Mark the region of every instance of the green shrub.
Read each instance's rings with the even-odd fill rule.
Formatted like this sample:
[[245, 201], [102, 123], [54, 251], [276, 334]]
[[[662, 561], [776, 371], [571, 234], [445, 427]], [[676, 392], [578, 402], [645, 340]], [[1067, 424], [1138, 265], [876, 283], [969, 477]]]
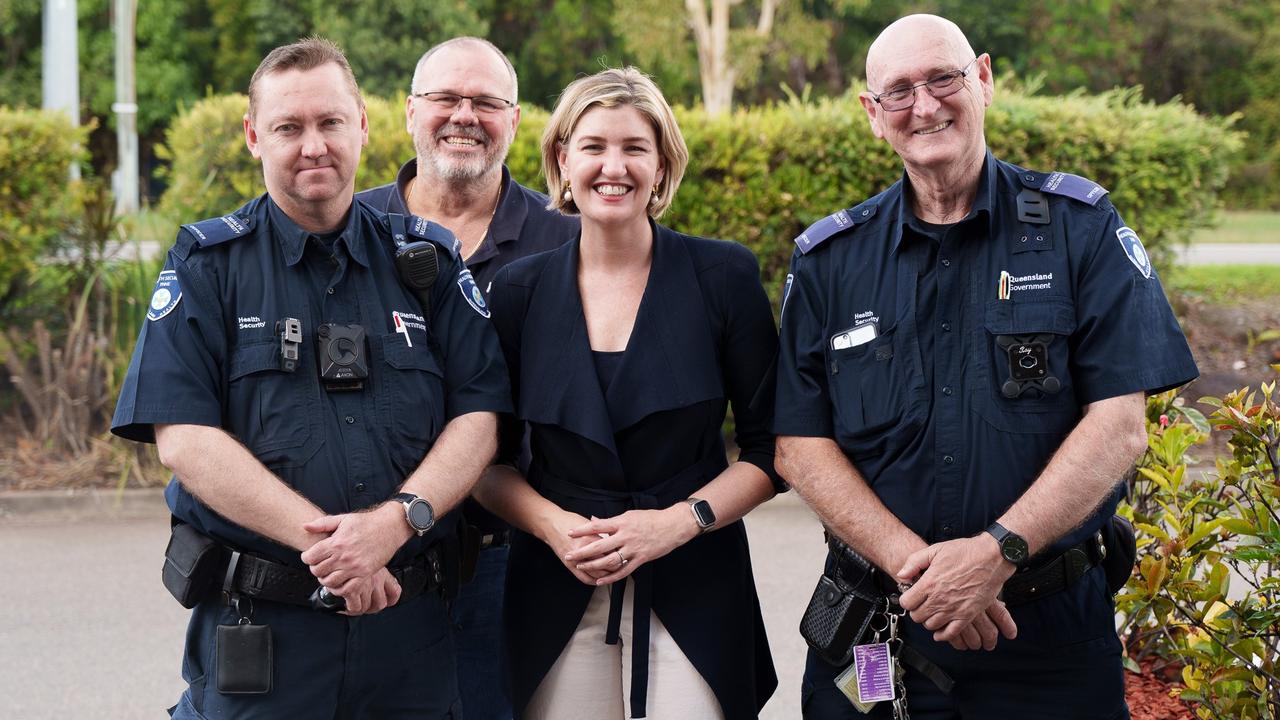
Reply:
[[[1195, 704], [1198, 718], [1277, 719], [1280, 715], [1280, 539], [1280, 400], [1273, 380], [1256, 393], [1246, 388], [1219, 398], [1202, 398], [1200, 402], [1215, 409], [1208, 419], [1194, 409], [1174, 403], [1173, 392], [1148, 399], [1149, 450], [1141, 460], [1124, 512], [1136, 522], [1139, 547], [1137, 569], [1117, 599], [1129, 665], [1151, 656], [1182, 664], [1182, 699]], [[1211, 431], [1226, 433], [1231, 455], [1217, 458], [1213, 472], [1187, 471], [1194, 449], [1206, 441]]]
[[[874, 138], [856, 96], [790, 103], [740, 110], [728, 116], [709, 118], [696, 108], [677, 111], [692, 159], [675, 204], [664, 221], [681, 231], [741, 241], [758, 253], [770, 291], [778, 290], [792, 251], [792, 239], [812, 222], [880, 191], [901, 177], [901, 165], [887, 144]], [[1140, 103], [1136, 91], [1115, 91], [1098, 96], [1036, 97], [1012, 91], [999, 94], [987, 117], [987, 137], [996, 156], [1038, 170], [1062, 170], [1090, 177], [1111, 190], [1111, 197], [1158, 262], [1166, 258], [1171, 245], [1209, 221], [1227, 174], [1227, 161], [1239, 152], [1240, 138], [1227, 121], [1201, 118], [1188, 105]], [[209, 98], [182, 115], [170, 131], [166, 155], [173, 159], [171, 186], [161, 205], [186, 221], [228, 211], [261, 190], [261, 173], [239, 139], [244, 98]], [[399, 163], [413, 155], [400, 102], [369, 100], [370, 140], [357, 182], [359, 189], [391, 181]], [[544, 191], [537, 145], [547, 112], [527, 107], [508, 160], [516, 179]]]
[[77, 186], [69, 181], [70, 167], [86, 158], [84, 146], [90, 128], [74, 128], [63, 113], [29, 110], [17, 110], [0, 106], [0, 308], [5, 308], [16, 293], [18, 285], [34, 271], [37, 262], [65, 232], [78, 215]]

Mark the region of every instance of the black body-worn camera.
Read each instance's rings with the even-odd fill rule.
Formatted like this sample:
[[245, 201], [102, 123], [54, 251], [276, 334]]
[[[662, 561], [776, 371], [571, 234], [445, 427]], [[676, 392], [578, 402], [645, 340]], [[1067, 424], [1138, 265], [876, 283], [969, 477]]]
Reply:
[[1035, 334], [1031, 335], [1008, 336], [1002, 335], [997, 337], [997, 344], [1008, 356], [1009, 378], [1002, 384], [1001, 391], [1004, 396], [1011, 399], [1019, 397], [1028, 390], [1034, 389], [1044, 394], [1055, 394], [1061, 390], [1061, 381], [1050, 372], [1048, 347], [1055, 337], [1051, 334]]
[[327, 323], [320, 325], [317, 331], [320, 377], [327, 391], [343, 391], [360, 390], [368, 376], [368, 355], [365, 329], [361, 325]]

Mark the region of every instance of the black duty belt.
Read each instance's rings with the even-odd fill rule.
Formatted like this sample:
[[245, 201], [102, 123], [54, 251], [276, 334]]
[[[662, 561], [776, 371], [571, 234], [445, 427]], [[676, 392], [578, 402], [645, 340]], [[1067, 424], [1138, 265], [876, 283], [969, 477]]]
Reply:
[[[226, 573], [231, 579], [229, 586], [230, 592], [251, 598], [313, 608], [310, 598], [320, 585], [317, 580], [309, 571], [230, 550]], [[387, 568], [401, 586], [400, 603], [442, 587], [443, 576], [439, 545], [436, 544], [407, 564]]]
[[1100, 533], [1096, 533], [1063, 553], [1044, 562], [1032, 562], [1020, 569], [1005, 582], [1002, 597], [1007, 606], [1020, 605], [1069, 588], [1077, 582], [1090, 570], [1101, 563], [1107, 554]]

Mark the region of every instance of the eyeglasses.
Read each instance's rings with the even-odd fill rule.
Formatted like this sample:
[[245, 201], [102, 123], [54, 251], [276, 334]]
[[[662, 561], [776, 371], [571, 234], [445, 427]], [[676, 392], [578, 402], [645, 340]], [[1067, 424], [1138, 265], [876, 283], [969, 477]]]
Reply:
[[964, 84], [961, 80], [968, 75], [969, 69], [976, 61], [976, 57], [960, 69], [942, 74], [913, 85], [900, 85], [873, 96], [873, 100], [881, 105], [884, 110], [892, 112], [905, 110], [913, 106], [916, 100], [916, 90], [924, 86], [933, 98], [942, 98], [955, 94]]
[[498, 113], [516, 106], [513, 102], [500, 98], [485, 95], [469, 96], [446, 92], [426, 92], [424, 93], [412, 93], [413, 97], [422, 98], [435, 109], [442, 112], [453, 112], [463, 100], [469, 100], [474, 111], [479, 114], [489, 115]]

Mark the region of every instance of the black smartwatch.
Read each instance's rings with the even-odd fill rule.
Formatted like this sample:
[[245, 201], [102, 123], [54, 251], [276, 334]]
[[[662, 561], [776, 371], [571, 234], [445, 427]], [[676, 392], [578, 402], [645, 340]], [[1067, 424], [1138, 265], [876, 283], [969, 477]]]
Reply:
[[428, 501], [411, 493], [400, 493], [391, 498], [404, 506], [407, 521], [412, 530], [420, 537], [426, 534], [434, 526], [435, 518], [434, 509]]
[[714, 526], [716, 522], [716, 517], [708, 501], [695, 498], [690, 498], [685, 501], [690, 505], [694, 517], [700, 529], [700, 532], [705, 532]]
[[1020, 568], [1029, 556], [1029, 546], [1024, 538], [1004, 527], [999, 522], [995, 522], [985, 530], [996, 539], [999, 545], [1003, 559]]

